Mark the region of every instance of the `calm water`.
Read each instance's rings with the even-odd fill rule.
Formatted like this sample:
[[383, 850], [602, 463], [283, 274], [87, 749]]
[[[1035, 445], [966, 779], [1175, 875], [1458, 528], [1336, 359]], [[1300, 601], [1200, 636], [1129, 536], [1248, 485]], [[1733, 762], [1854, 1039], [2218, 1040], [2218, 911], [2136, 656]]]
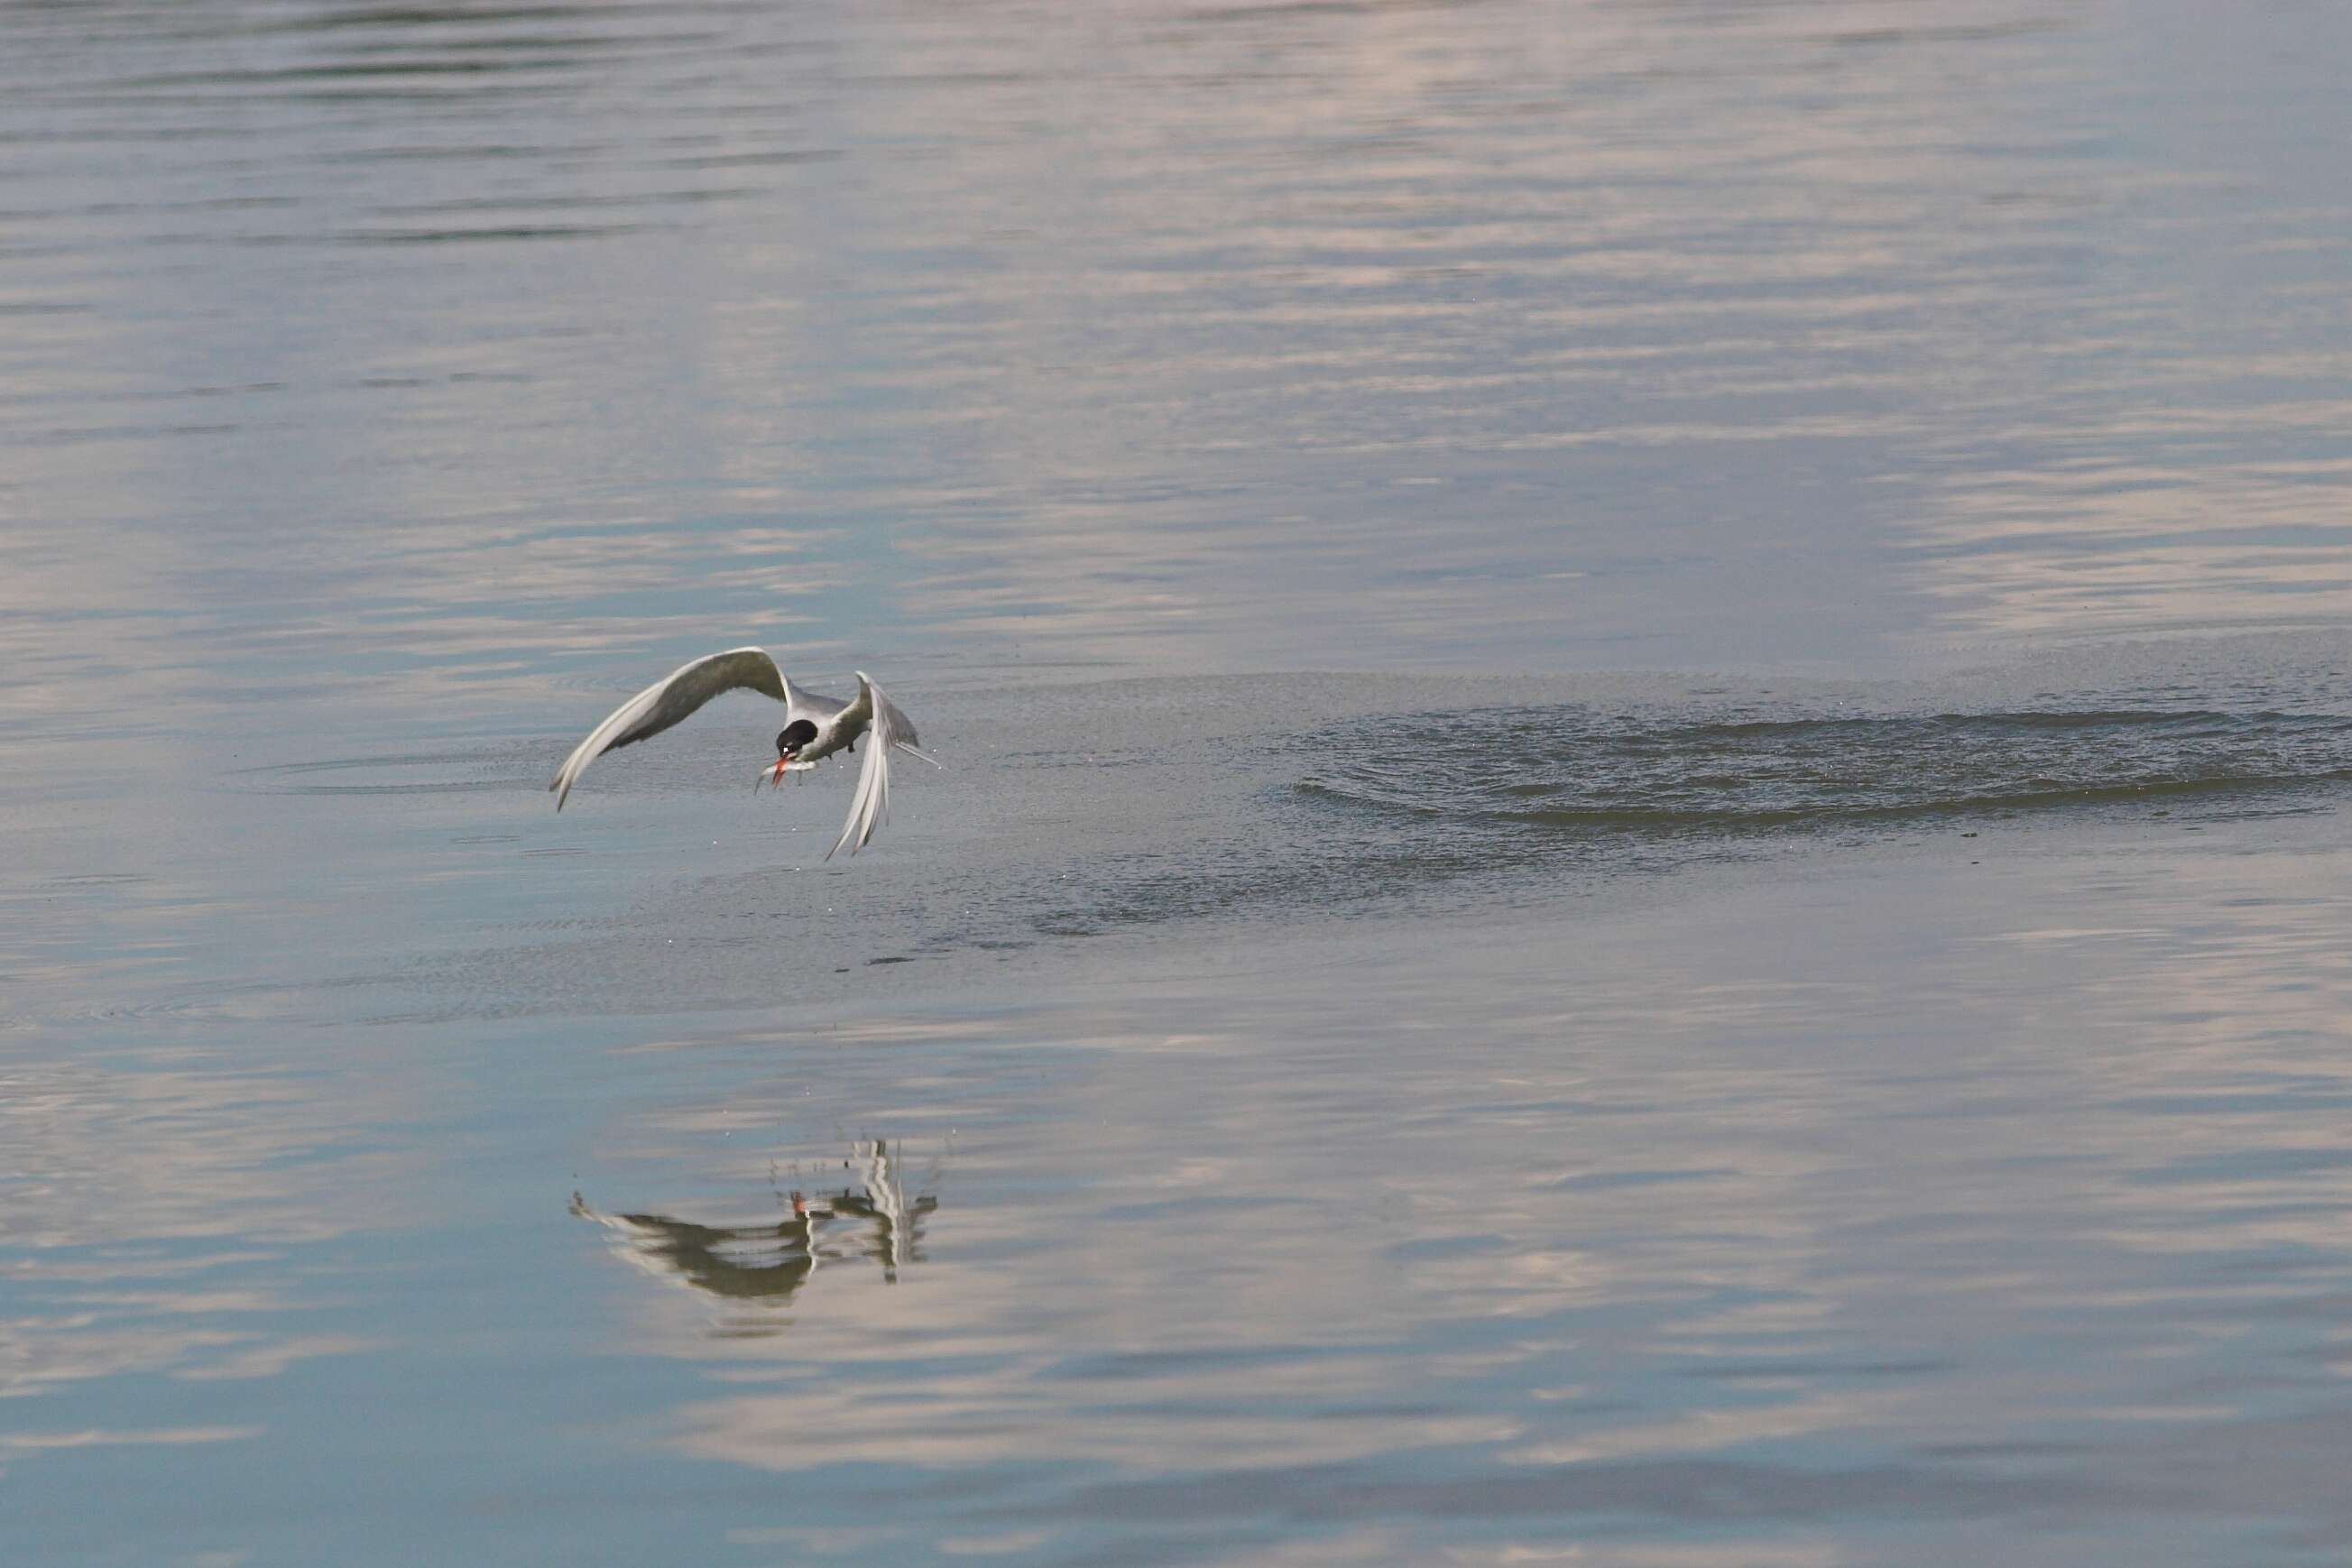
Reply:
[[[33, 1564], [879, 1563], [2352, 1563], [2352, 394], [2351, 12], [2326, 5], [1961, 3], [1148, 5], [361, 5], [0, 4], [0, 1560]], [[694, 653], [757, 640], [818, 690], [873, 669], [951, 765], [909, 776], [872, 852], [826, 865], [849, 778], [753, 796], [775, 713], [747, 698], [596, 766], [560, 818], [541, 791], [562, 751], [620, 697]]]

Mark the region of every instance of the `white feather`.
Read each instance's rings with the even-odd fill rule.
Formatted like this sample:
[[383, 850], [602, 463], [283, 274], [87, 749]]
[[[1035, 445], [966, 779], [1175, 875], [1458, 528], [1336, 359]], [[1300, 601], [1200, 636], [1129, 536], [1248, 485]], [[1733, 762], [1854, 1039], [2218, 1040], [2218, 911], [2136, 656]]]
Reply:
[[844, 829], [826, 858], [847, 846], [853, 855], [869, 843], [877, 828], [888, 818], [890, 752], [902, 749], [938, 767], [939, 763], [919, 749], [919, 738], [911, 721], [859, 671], [857, 698], [847, 703], [793, 688], [770, 656], [757, 647], [741, 647], [690, 662], [633, 698], [598, 724], [567, 758], [549, 786], [558, 796], [558, 811], [587, 766], [606, 752], [646, 739], [678, 723], [717, 696], [739, 689], [753, 689], [787, 704], [787, 724], [805, 718], [818, 733], [799, 750], [786, 770], [799, 772], [870, 735]]

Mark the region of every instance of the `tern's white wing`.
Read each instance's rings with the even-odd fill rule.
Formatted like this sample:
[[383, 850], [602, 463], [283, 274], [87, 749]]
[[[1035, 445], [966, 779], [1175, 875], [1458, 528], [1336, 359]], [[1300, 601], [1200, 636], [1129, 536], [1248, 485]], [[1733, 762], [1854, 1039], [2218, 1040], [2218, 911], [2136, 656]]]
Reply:
[[901, 748], [937, 765], [936, 761], [919, 750], [919, 737], [911, 721], [860, 670], [858, 694], [836, 721], [851, 725], [862, 721], [866, 724], [868, 743], [844, 831], [826, 858], [848, 845], [853, 855], [868, 843], [877, 826], [887, 819], [889, 788], [890, 752]]
[[771, 657], [759, 647], [743, 647], [709, 656], [687, 665], [638, 694], [605, 719], [571, 752], [549, 787], [559, 795], [557, 808], [560, 812], [571, 788], [590, 763], [605, 752], [642, 741], [680, 722], [713, 698], [735, 689], [751, 689], [781, 701], [789, 701], [783, 676]]

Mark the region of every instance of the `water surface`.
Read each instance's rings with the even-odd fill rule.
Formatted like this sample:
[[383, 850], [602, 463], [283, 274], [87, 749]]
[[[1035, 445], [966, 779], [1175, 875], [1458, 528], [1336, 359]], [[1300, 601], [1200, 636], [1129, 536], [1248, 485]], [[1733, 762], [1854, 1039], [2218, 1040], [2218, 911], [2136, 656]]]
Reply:
[[[0, 6], [0, 1557], [30, 1563], [2341, 1563], [2352, 1289], [2345, 812], [2352, 784], [2346, 20], [2330, 6], [2049, 4], [1092, 5], [351, 5]], [[847, 773], [754, 795], [774, 714], [748, 697], [597, 765], [559, 817], [542, 786], [576, 735], [662, 669], [747, 641], [822, 691], [874, 670], [950, 766], [907, 778], [871, 851], [828, 863]]]

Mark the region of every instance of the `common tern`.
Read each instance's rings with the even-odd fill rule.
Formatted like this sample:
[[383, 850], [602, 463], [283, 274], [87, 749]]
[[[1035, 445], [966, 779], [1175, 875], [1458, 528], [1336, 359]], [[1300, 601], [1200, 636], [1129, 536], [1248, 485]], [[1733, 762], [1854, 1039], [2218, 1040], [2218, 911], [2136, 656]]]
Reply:
[[758, 691], [786, 705], [786, 724], [776, 739], [777, 761], [759, 774], [772, 784], [838, 752], [854, 752], [856, 742], [871, 733], [873, 740], [864, 757], [844, 831], [825, 858], [847, 846], [853, 855], [869, 842], [877, 826], [887, 816], [890, 752], [901, 749], [938, 767], [938, 761], [919, 749], [919, 738], [912, 721], [860, 670], [856, 698], [845, 701], [793, 686], [770, 655], [759, 647], [741, 647], [696, 659], [636, 695], [602, 721], [570, 754], [549, 786], [561, 811], [571, 788], [592, 762], [607, 751], [641, 742], [680, 722], [715, 697], [740, 688]]

